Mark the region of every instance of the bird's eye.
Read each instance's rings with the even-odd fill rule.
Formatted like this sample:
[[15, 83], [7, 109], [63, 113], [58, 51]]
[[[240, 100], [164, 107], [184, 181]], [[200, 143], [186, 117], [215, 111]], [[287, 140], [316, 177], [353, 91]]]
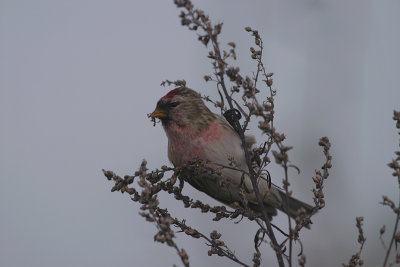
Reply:
[[181, 103], [177, 102], [173, 102], [168, 105], [171, 107], [175, 107], [179, 105]]

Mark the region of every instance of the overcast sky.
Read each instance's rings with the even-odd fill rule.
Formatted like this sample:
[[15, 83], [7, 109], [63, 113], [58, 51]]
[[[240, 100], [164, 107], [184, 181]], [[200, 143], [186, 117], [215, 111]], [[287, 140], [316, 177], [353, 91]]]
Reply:
[[[39, 0], [0, 0], [0, 266], [169, 266], [182, 264], [173, 249], [152, 240], [157, 229], [138, 215], [138, 205], [129, 200], [129, 196], [110, 192], [112, 184], [104, 179], [101, 168], [110, 169], [121, 175], [132, 174], [145, 157], [153, 169], [167, 163], [167, 140], [160, 124], [154, 127], [145, 115], [153, 110], [158, 99], [170, 88], [159, 87], [163, 79], [185, 79], [189, 87], [213, 97], [217, 96], [214, 84], [205, 84], [202, 77], [211, 72], [207, 49], [198, 41], [195, 34], [180, 26], [179, 13], [171, 1]], [[395, 220], [391, 211], [379, 204], [382, 195], [387, 195], [397, 202], [399, 193], [397, 182], [386, 165], [394, 156], [393, 151], [398, 148], [398, 139], [392, 118], [393, 109], [400, 110], [400, 30], [400, 1], [342, 0], [309, 0], [293, 1], [271, 0], [205, 0], [193, 2], [208, 13], [214, 22], [224, 22], [221, 44], [233, 41], [237, 43], [238, 63], [243, 73], [249, 74], [257, 68], [249, 56], [253, 39], [243, 29], [248, 26], [258, 29], [265, 42], [265, 62], [269, 71], [274, 72], [274, 85], [278, 93], [276, 103], [276, 127], [287, 136], [286, 144], [294, 147], [290, 154], [292, 162], [301, 168], [301, 175], [291, 174], [294, 196], [312, 204], [312, 177], [315, 169], [322, 167], [323, 157], [318, 141], [321, 136], [328, 136], [332, 142], [333, 167], [325, 189], [327, 207], [314, 217], [311, 231], [306, 230], [301, 234], [308, 266], [337, 266], [346, 261], [358, 250], [355, 216], [364, 216], [367, 241], [363, 255], [367, 266], [379, 266], [383, 262], [384, 250], [379, 240], [379, 229], [384, 223], [390, 231]], [[254, 224], [243, 221], [240, 225], [230, 221], [212, 222], [209, 216], [196, 211], [184, 209], [182, 204], [167, 196], [161, 195], [162, 205], [200, 231], [208, 233], [215, 229], [221, 231], [223, 239], [243, 261], [250, 263], [254, 251], [252, 240], [257, 228]], [[192, 266], [232, 266], [230, 261], [214, 256], [208, 258], [205, 243], [178, 233], [177, 243], [188, 252]], [[263, 266], [275, 266], [276, 258], [266, 245], [263, 255]], [[187, 186], [186, 193], [211, 204], [218, 203]], [[271, 167], [270, 171], [275, 183], [280, 183], [283, 175], [281, 168]], [[279, 216], [273, 220], [277, 224], [284, 224], [288, 218]], [[259, 142], [263, 140], [254, 127], [252, 131]]]

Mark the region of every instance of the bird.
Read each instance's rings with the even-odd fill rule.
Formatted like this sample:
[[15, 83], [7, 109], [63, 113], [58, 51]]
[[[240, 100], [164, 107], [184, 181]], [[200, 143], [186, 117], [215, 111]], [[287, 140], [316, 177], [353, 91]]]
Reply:
[[[261, 215], [261, 208], [255, 195], [249, 175], [249, 171], [241, 138], [225, 118], [210, 111], [203, 101], [200, 94], [184, 85], [170, 91], [158, 100], [155, 110], [148, 116], [154, 121], [159, 118], [168, 139], [168, 158], [175, 167], [181, 167], [196, 161], [203, 161], [208, 168], [216, 171], [194, 171], [184, 178], [190, 185], [222, 203], [232, 207], [237, 207], [237, 204], [243, 205], [243, 195], [244, 193], [247, 205], [253, 211]], [[309, 205], [286, 194], [284, 190], [273, 184], [272, 185], [260, 177], [257, 182], [259, 191], [261, 195], [266, 213], [270, 219], [277, 214], [277, 209], [296, 219], [300, 208], [308, 214], [314, 209]], [[256, 141], [251, 137], [246, 137], [247, 145], [252, 145]]]

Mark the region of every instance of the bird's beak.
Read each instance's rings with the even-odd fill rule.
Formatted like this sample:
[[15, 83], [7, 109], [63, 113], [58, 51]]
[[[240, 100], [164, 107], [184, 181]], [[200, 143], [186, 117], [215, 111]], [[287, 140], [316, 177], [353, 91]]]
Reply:
[[155, 118], [159, 118], [159, 119], [167, 117], [167, 113], [163, 110], [156, 108], [150, 115], [150, 117], [154, 119]]

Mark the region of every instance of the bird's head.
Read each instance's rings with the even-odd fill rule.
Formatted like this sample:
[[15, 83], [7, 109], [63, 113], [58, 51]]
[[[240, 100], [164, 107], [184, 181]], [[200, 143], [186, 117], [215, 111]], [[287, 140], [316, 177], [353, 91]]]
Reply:
[[202, 128], [206, 124], [210, 123], [216, 116], [206, 107], [198, 93], [191, 89], [184, 87], [179, 87], [169, 92], [158, 101], [156, 108], [150, 115], [151, 119], [159, 118], [165, 128], [174, 125], [181, 127]]

